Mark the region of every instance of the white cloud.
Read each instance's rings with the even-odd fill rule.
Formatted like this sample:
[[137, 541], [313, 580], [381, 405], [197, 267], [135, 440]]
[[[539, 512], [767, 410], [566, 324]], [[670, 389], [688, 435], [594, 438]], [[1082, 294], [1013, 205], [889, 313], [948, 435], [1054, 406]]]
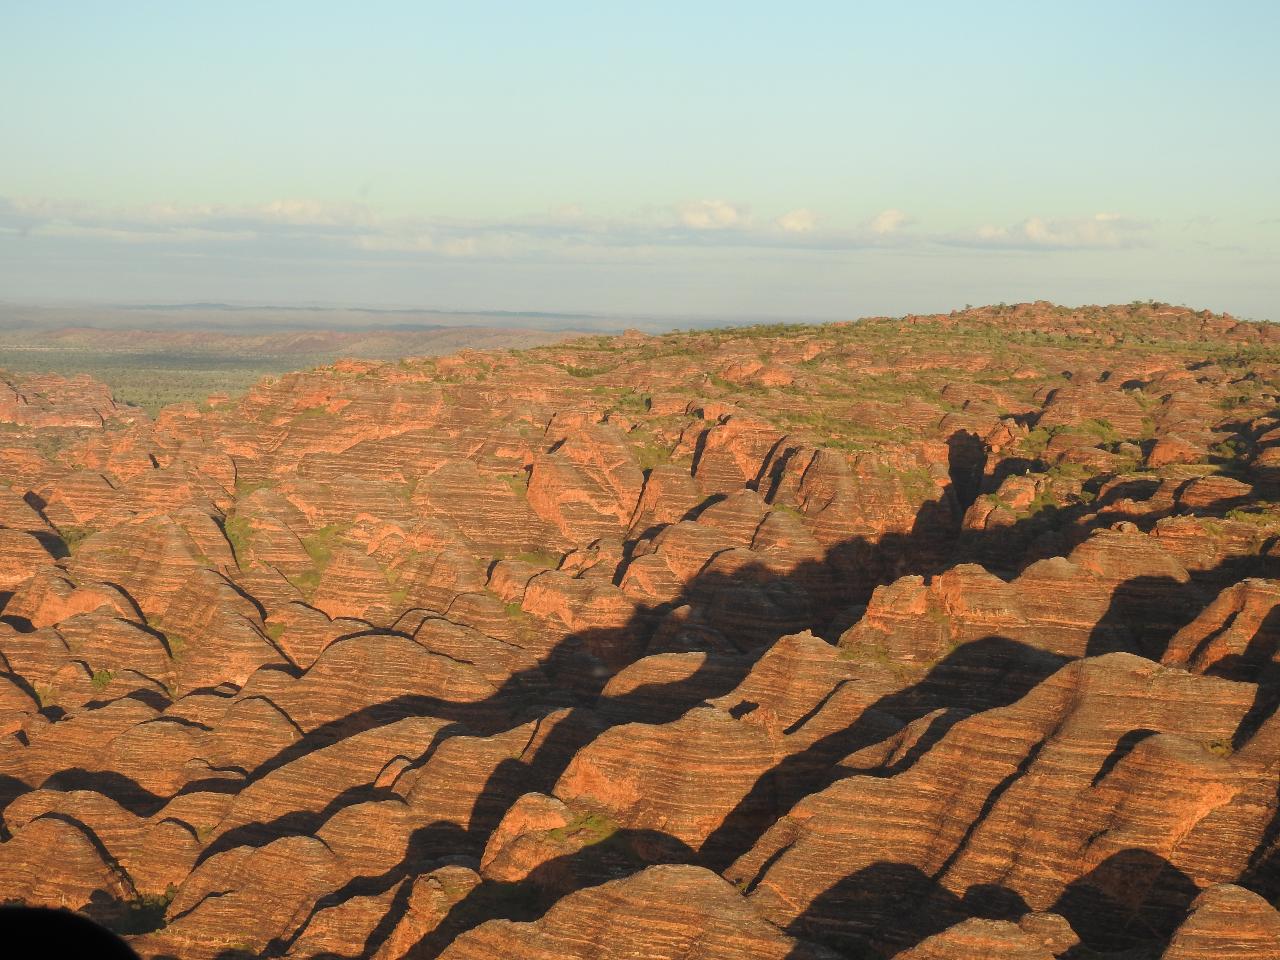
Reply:
[[890, 208], [879, 213], [867, 223], [868, 228], [873, 232], [880, 235], [886, 235], [894, 232], [903, 226], [910, 222], [906, 214], [897, 209]]
[[240, 206], [159, 204], [127, 209], [104, 209], [76, 203], [0, 198], [0, 235], [22, 237], [41, 235], [161, 248], [167, 253], [181, 250], [322, 259], [349, 252], [365, 257], [389, 256], [554, 261], [569, 263], [654, 259], [665, 256], [724, 258], [741, 251], [842, 254], [860, 250], [934, 251], [951, 247], [997, 250], [1043, 251], [1134, 247], [1150, 241], [1150, 225], [1108, 212], [1080, 218], [1029, 217], [1009, 226], [988, 225], [955, 234], [903, 228], [914, 222], [901, 210], [887, 208], [855, 228], [842, 230], [826, 226], [809, 208], [792, 208], [773, 218], [754, 221], [747, 206], [717, 199], [641, 209], [630, 216], [606, 218], [570, 205], [529, 216], [503, 219], [467, 220], [422, 216], [387, 216], [363, 204], [284, 198], [261, 204]]
[[958, 245], [997, 247], [1016, 249], [1076, 249], [1129, 247], [1141, 244], [1150, 225], [1144, 222], [1128, 219], [1116, 213], [1105, 212], [1082, 218], [1048, 218], [1033, 216], [1011, 226], [984, 225], [976, 230], [973, 235], [952, 237], [944, 241]]
[[256, 209], [249, 207], [249, 212], [258, 212], [266, 219], [282, 223], [300, 225], [338, 225], [367, 222], [373, 219], [371, 211], [362, 204], [337, 204], [307, 199], [284, 199], [272, 201]]
[[774, 222], [785, 233], [808, 233], [814, 230], [817, 222], [817, 217], [812, 211], [804, 208], [799, 208], [783, 214]]
[[748, 220], [746, 208], [721, 200], [698, 200], [680, 205], [676, 210], [681, 224], [694, 230], [724, 229], [743, 225]]

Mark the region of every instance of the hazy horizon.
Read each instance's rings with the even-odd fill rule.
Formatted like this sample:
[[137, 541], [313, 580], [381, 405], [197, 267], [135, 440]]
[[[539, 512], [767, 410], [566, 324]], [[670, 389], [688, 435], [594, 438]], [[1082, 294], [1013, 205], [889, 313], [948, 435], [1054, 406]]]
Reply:
[[56, 2], [8, 12], [0, 75], [8, 92], [5, 161], [0, 170], [0, 299], [40, 302], [318, 304], [456, 312], [830, 319], [1042, 299], [1075, 304], [1157, 299], [1262, 319], [1280, 317], [1280, 194], [1274, 164], [1280, 137], [1272, 116], [1280, 71], [1270, 49], [1280, 9], [1265, 3], [1129, 5], [1089, 2], [1054, 11], [1001, 2], [963, 6], [923, 1], [882, 10], [819, 2], [793, 6], [711, 3], [624, 10], [564, 2], [527, 8], [484, 2], [458, 9], [382, 1], [356, 11], [338, 4], [228, 4], [213, 8]]
[[[203, 332], [216, 335], [251, 337], [293, 333], [388, 334], [433, 331], [520, 331], [574, 334], [619, 334], [632, 328], [655, 336], [673, 332], [719, 329], [764, 324], [827, 324], [896, 316], [945, 314], [1000, 305], [995, 303], [958, 304], [939, 310], [900, 311], [877, 314], [860, 312], [837, 316], [789, 315], [640, 314], [636, 313], [475, 310], [454, 310], [407, 306], [372, 307], [349, 304], [281, 304], [201, 302], [162, 304], [103, 303], [94, 301], [28, 302], [0, 300], [0, 331], [38, 335], [71, 329], [167, 334]], [[1054, 304], [1072, 309], [1109, 308], [1124, 304]], [[1223, 313], [1205, 305], [1183, 303], [1172, 306]], [[1276, 322], [1264, 317], [1236, 317], [1251, 322]]]

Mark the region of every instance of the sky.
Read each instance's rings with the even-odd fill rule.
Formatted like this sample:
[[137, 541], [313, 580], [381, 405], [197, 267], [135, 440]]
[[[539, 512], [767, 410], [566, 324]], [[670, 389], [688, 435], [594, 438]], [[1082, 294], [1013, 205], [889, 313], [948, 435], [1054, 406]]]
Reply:
[[1155, 299], [1280, 321], [1280, 3], [1258, 2], [837, 2], [398, 2], [80, 2], [0, 0], [0, 301], [149, 303], [199, 301], [814, 319], [946, 310], [972, 304], [1044, 299], [1073, 304]]

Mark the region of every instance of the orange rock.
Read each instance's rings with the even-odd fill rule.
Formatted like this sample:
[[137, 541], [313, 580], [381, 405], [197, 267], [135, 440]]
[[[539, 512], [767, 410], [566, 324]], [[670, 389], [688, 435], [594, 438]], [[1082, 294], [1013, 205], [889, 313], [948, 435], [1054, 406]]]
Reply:
[[347, 878], [323, 844], [314, 838], [287, 837], [261, 848], [238, 847], [203, 861], [179, 888], [167, 912], [169, 921], [164, 928], [134, 941], [133, 946], [143, 957], [170, 954], [210, 960], [229, 949], [263, 953], [273, 940], [287, 941], [297, 933], [321, 895], [340, 886]]
[[490, 957], [514, 953], [532, 960], [645, 957], [661, 960], [728, 960], [742, 957], [811, 960], [832, 956], [822, 950], [798, 943], [752, 914], [735, 890], [709, 871], [687, 866], [654, 866], [636, 875], [569, 895], [539, 920], [525, 925], [496, 919], [462, 935], [440, 955], [443, 960]]
[[998, 957], [1010, 960], [1051, 960], [1055, 955], [1028, 935], [1015, 924], [1003, 921], [969, 919], [925, 940], [918, 945], [896, 955], [902, 960], [975, 960], [980, 957]]
[[1280, 939], [1280, 913], [1258, 895], [1231, 884], [1211, 886], [1197, 897], [1187, 918], [1178, 929], [1161, 960], [1261, 960], [1275, 956]]
[[0, 590], [12, 591], [47, 564], [51, 563], [53, 558], [45, 546], [36, 536], [22, 531], [5, 528], [0, 528]]
[[119, 867], [106, 861], [99, 847], [87, 831], [59, 816], [37, 818], [0, 847], [0, 886], [7, 899], [31, 906], [62, 907], [86, 913], [101, 922], [120, 921], [125, 911], [124, 904], [136, 894], [131, 880]]
[[151, 422], [87, 379], [1, 377], [0, 524], [0, 898], [62, 902], [117, 923], [129, 897], [178, 891], [164, 927], [135, 937], [147, 956], [215, 956], [230, 951], [281, 956], [825, 956], [820, 940], [845, 953], [906, 956], [1259, 955], [1272, 932], [1280, 688], [1275, 630], [1280, 445], [1267, 326], [1161, 304], [1068, 308], [1040, 302], [852, 324], [581, 339], [529, 352], [342, 363], [262, 382], [240, 399], [172, 405]]

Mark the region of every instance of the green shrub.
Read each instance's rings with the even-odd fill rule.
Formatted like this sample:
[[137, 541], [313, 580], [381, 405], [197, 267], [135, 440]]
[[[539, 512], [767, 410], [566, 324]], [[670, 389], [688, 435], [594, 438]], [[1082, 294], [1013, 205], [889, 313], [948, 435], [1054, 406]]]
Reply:
[[70, 554], [74, 555], [82, 543], [96, 531], [88, 527], [66, 526], [59, 529], [59, 533]]
[[238, 566], [244, 567], [249, 554], [249, 546], [250, 524], [247, 518], [235, 515], [226, 518], [223, 525], [224, 533], [231, 547]]
[[51, 683], [46, 683], [42, 684], [35, 684], [33, 689], [39, 709], [44, 709], [56, 705], [57, 697], [57, 691], [55, 686]]
[[564, 826], [548, 831], [548, 837], [554, 841], [561, 842], [571, 837], [582, 840], [584, 846], [594, 845], [608, 839], [618, 831], [618, 825], [610, 819], [602, 815], [593, 813], [580, 813]]
[[578, 366], [570, 364], [565, 367], [566, 372], [572, 376], [578, 378], [589, 378], [609, 372], [617, 368], [615, 366], [592, 367], [584, 366]]
[[634, 452], [638, 464], [641, 470], [647, 471], [670, 460], [671, 451], [659, 445], [646, 443], [635, 448]]
[[340, 524], [328, 524], [300, 538], [302, 545], [319, 572], [323, 571], [331, 559], [333, 549], [346, 527]]
[[641, 413], [648, 410], [651, 402], [649, 395], [641, 393], [632, 388], [628, 387], [613, 398], [613, 409], [620, 412]]
[[178, 634], [165, 631], [165, 638], [168, 647], [171, 659], [176, 660], [181, 659], [187, 645], [185, 638]]
[[564, 554], [547, 550], [526, 550], [511, 555], [511, 559], [537, 566], [552, 568], [558, 567]]
[[140, 894], [132, 900], [125, 901], [125, 909], [117, 922], [111, 925], [115, 933], [125, 935], [135, 935], [147, 933], [160, 929], [165, 925], [165, 914], [176, 893], [176, 887], [171, 883], [162, 894]]
[[295, 587], [306, 597], [310, 598], [318, 587], [321, 577], [321, 571], [313, 569], [302, 572], [291, 580]]

